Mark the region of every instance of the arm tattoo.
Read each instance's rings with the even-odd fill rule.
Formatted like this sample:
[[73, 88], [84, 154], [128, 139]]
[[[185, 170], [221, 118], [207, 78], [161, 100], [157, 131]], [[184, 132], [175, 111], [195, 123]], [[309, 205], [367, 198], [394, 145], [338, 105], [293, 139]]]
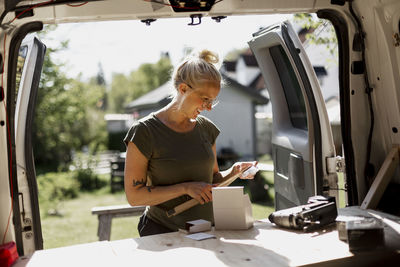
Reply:
[[133, 180], [133, 186], [135, 187], [141, 185], [145, 185], [145, 182], [141, 181], [137, 181]]
[[[146, 183], [142, 181], [135, 181], [134, 179], [133, 184], [134, 187], [138, 186], [142, 186], [141, 187], [145, 185]], [[153, 186], [146, 186], [146, 187], [149, 193], [150, 191], [151, 193], [151, 189], [155, 187]]]

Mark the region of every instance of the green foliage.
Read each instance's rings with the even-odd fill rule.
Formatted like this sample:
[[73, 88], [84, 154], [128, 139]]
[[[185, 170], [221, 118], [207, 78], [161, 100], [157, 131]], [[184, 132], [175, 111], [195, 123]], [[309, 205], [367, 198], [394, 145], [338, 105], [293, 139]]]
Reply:
[[111, 89], [108, 100], [110, 112], [120, 113], [124, 113], [124, 108], [126, 104], [135, 99], [160, 86], [169, 80], [172, 67], [169, 57], [163, 56], [156, 64], [146, 63], [141, 65], [137, 70], [133, 71], [128, 75], [120, 74], [114, 74], [112, 78]]
[[[87, 82], [83, 81], [79, 77], [75, 79], [69, 78], [64, 71], [65, 63], [53, 61], [54, 54], [68, 47], [68, 41], [63, 41], [58, 47], [47, 49], [43, 67], [36, 105], [33, 129], [33, 149], [35, 156], [36, 167], [41, 170], [48, 171], [54, 171], [67, 170], [72, 158], [73, 151], [81, 151], [85, 148], [89, 149], [90, 153], [95, 153], [107, 149], [108, 135], [104, 116], [107, 108], [114, 112], [123, 112], [125, 104], [168, 81], [172, 67], [168, 56], [164, 56], [156, 64], [144, 64], [127, 76], [120, 74], [114, 76], [108, 98], [106, 88], [106, 83], [100, 62], [98, 74]], [[39, 35], [43, 39], [49, 39], [49, 35], [55, 26], [47, 26]]]
[[259, 155], [258, 162], [263, 163], [269, 164], [273, 164], [273, 162], [272, 155], [267, 153], [265, 154], [264, 154], [260, 156]]
[[113, 74], [111, 86], [111, 90], [108, 96], [108, 101], [109, 105], [108, 107], [111, 112], [120, 113], [124, 112], [124, 105], [133, 100], [132, 88], [128, 79], [128, 77], [123, 74]]
[[109, 177], [107, 175], [107, 179], [102, 178], [94, 172], [93, 168], [97, 163], [97, 159], [92, 156], [86, 156], [80, 152], [75, 158], [74, 165], [72, 165], [74, 170], [66, 172], [49, 172], [37, 176], [39, 196], [39, 199], [43, 215], [51, 214], [56, 215], [60, 214], [59, 210], [61, 205], [66, 200], [76, 198], [81, 191], [93, 191], [101, 188], [107, 185]]
[[89, 168], [85, 169], [80, 169], [75, 172], [75, 176], [80, 185], [80, 189], [84, 191], [91, 191], [100, 187], [99, 182], [99, 180], [96, 174]]
[[106, 85], [105, 77], [102, 65], [99, 61], [98, 66], [98, 72], [95, 78], [95, 80], [96, 84], [104, 86]]
[[[104, 118], [103, 102], [105, 98], [105, 86], [94, 83], [86, 83], [77, 79], [68, 78], [62, 70], [64, 64], [55, 62], [52, 58], [53, 53], [67, 48], [68, 42], [62, 42], [58, 48], [48, 48], [46, 52], [36, 105], [34, 125], [33, 126], [33, 147], [35, 155], [35, 162], [37, 166], [46, 166], [47, 169], [56, 170], [65, 170], [71, 160], [72, 155], [71, 151], [75, 150], [80, 151], [83, 147], [88, 146], [94, 151], [102, 150], [106, 147], [107, 137], [106, 124]], [[44, 30], [45, 34], [52, 30], [50, 26]]]
[[74, 170], [73, 175], [74, 179], [78, 181], [81, 191], [92, 191], [100, 188], [106, 185], [105, 181], [100, 179], [98, 175], [95, 173], [94, 168], [98, 163], [98, 159], [94, 156], [81, 153], [78, 153], [74, 158], [73, 164], [71, 165]]
[[79, 192], [79, 184], [77, 180], [68, 172], [58, 173], [50, 172], [43, 175], [37, 176], [38, 188], [39, 196], [39, 200], [41, 207], [42, 215], [55, 214], [59, 214], [59, 209], [62, 202], [68, 199], [72, 199], [77, 197]]
[[310, 14], [306, 13], [299, 13], [294, 15], [294, 22], [298, 24], [310, 32], [306, 34], [306, 38], [309, 43], [319, 45], [325, 45], [332, 55], [337, 56], [337, 39], [335, 30], [332, 24], [328, 20], [320, 19]]

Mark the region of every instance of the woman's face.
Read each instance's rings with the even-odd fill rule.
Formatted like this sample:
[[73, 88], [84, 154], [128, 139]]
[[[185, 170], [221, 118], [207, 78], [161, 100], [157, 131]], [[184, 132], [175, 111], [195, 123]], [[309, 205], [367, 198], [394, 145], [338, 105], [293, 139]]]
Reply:
[[192, 119], [196, 119], [197, 116], [204, 110], [211, 110], [215, 106], [216, 100], [220, 90], [220, 84], [215, 82], [206, 82], [200, 84], [196, 86], [193, 86], [185, 84], [187, 90], [183, 92], [184, 96], [185, 96], [182, 104], [182, 110], [188, 118]]

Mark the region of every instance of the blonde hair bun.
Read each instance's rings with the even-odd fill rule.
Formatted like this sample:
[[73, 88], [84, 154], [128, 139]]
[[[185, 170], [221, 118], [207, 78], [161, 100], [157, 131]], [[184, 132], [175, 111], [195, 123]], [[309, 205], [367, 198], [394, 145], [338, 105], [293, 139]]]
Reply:
[[219, 68], [218, 64], [219, 60], [218, 54], [206, 49], [200, 50], [198, 52], [194, 52], [189, 56], [179, 65], [175, 68], [172, 79], [173, 79], [173, 83], [176, 89], [179, 87], [179, 84], [184, 83], [194, 87], [204, 82], [214, 82], [220, 84], [222, 79], [221, 75], [218, 70]]
[[208, 63], [213, 64], [217, 64], [219, 61], [219, 57], [216, 53], [206, 49], [200, 51], [198, 55], [199, 58], [207, 62]]

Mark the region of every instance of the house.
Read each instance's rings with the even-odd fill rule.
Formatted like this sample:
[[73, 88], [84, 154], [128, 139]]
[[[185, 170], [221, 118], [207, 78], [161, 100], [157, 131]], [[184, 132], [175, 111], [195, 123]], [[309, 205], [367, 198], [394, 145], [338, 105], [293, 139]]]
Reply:
[[[232, 79], [243, 86], [248, 88], [252, 88], [252, 91], [256, 91], [261, 95], [268, 99], [269, 99], [268, 90], [267, 90], [256, 60], [250, 49], [248, 49], [241, 53], [236, 60], [224, 61], [222, 65], [221, 71]], [[272, 150], [271, 138], [272, 130], [272, 112], [270, 103], [257, 106], [254, 112], [254, 118], [256, 126], [256, 146], [257, 156], [267, 154], [271, 154]]]
[[[222, 73], [224, 83], [218, 96], [219, 104], [210, 111], [205, 111], [201, 114], [212, 120], [221, 131], [216, 143], [218, 155], [222, 158], [225, 154], [236, 153], [239, 157], [251, 160], [257, 158], [256, 127], [256, 123], [254, 115], [256, 105], [264, 105], [268, 103], [268, 99], [255, 90], [242, 85], [226, 75]], [[126, 114], [136, 114], [137, 120], [167, 105], [171, 100], [170, 96], [173, 89], [172, 85], [168, 83], [159, 87], [131, 102], [126, 107]], [[240, 109], [236, 108], [240, 106]]]
[[236, 69], [237, 73], [237, 78], [236, 80], [241, 84], [247, 86], [251, 84], [260, 74], [260, 72], [256, 59], [249, 49], [248, 51], [244, 53], [238, 58], [237, 63]]
[[[322, 94], [328, 109], [328, 113], [334, 138], [337, 154], [341, 154], [341, 148], [342, 142], [340, 128], [340, 111], [337, 115], [339, 108], [339, 104], [338, 100], [339, 94], [338, 66], [335, 62], [335, 55], [323, 45], [317, 45], [311, 42], [306, 39], [306, 34], [312, 33], [316, 30], [312, 28], [307, 29], [303, 28], [299, 28], [298, 33], [299, 38], [302, 42], [308, 56], [312, 64], [320, 85]], [[234, 79], [245, 87], [252, 88], [265, 97], [269, 99], [269, 94], [255, 58], [250, 49], [248, 49], [240, 54], [236, 60], [224, 61], [222, 70], [230, 77]], [[266, 105], [258, 105], [255, 113], [257, 136], [257, 151], [259, 155], [266, 154], [271, 154], [272, 150], [271, 138], [272, 134], [272, 111], [271, 102]], [[320, 37], [326, 35], [326, 28], [329, 24], [323, 24], [317, 29], [317, 33]]]
[[144, 117], [153, 112], [167, 105], [171, 100], [170, 96], [172, 95], [174, 88], [170, 83], [166, 83], [153, 90], [129, 103], [125, 107], [125, 113], [134, 115], [135, 119], [139, 119]]

